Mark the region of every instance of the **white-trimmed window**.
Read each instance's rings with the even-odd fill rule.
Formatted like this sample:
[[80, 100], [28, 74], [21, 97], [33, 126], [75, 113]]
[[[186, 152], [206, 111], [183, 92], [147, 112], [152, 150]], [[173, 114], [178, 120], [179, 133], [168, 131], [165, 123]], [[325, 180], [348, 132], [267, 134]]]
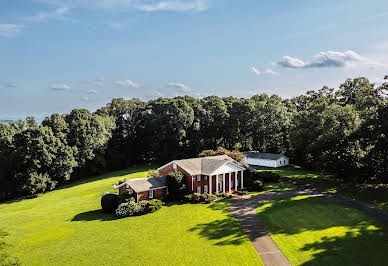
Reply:
[[168, 195], [168, 187], [166, 187], [165, 190], [165, 195]]
[[197, 182], [201, 181], [201, 175], [197, 175], [196, 177], [196, 181], [199, 181]]
[[204, 177], [204, 180], [208, 180], [208, 176], [206, 174]]
[[208, 185], [204, 185], [204, 193], [208, 193]]
[[174, 161], [173, 165], [173, 169], [176, 169], [177, 167], [176, 163]]
[[201, 194], [201, 186], [197, 186], [197, 193]]
[[150, 199], [154, 197], [154, 191], [153, 190], [149, 190], [148, 192], [148, 196]]

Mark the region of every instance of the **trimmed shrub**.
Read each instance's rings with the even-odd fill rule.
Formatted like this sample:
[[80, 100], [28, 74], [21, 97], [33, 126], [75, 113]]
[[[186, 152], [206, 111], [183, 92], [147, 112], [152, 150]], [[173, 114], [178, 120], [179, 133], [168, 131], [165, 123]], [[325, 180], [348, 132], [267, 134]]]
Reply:
[[138, 215], [140, 215], [148, 213], [148, 206], [149, 202], [145, 200], [141, 201], [138, 203], [139, 207]]
[[230, 195], [226, 193], [222, 192], [221, 193], [217, 193], [216, 196], [218, 198], [228, 198]]
[[116, 212], [115, 212], [118, 217], [127, 217], [137, 215], [140, 210], [140, 205], [134, 202], [128, 202], [126, 203], [121, 203], [116, 210]]
[[108, 194], [104, 194], [101, 199], [101, 206], [103, 211], [106, 212], [110, 213], [114, 213], [117, 208], [118, 208], [119, 204], [119, 197], [117, 194], [111, 193], [106, 193]]
[[254, 180], [252, 184], [251, 190], [257, 191], [261, 190], [264, 184], [262, 181], [258, 180]]
[[235, 190], [235, 194], [240, 195], [248, 195], [248, 190], [246, 188], [242, 188], [240, 189], [236, 191]]
[[193, 196], [193, 201], [199, 203], [201, 200], [201, 194], [199, 193], [194, 193]]
[[203, 201], [206, 203], [210, 203], [213, 202], [218, 198], [214, 195], [208, 194], [207, 198]]
[[155, 199], [153, 199], [147, 202], [147, 211], [152, 213], [153, 212], [157, 211], [158, 210], [162, 207], [163, 203], [161, 200]]
[[192, 202], [193, 200], [193, 194], [188, 194], [184, 196], [184, 200], [187, 202]]
[[182, 173], [178, 171], [169, 172], [166, 179], [169, 192], [169, 197], [172, 199], [183, 199], [184, 195], [185, 189], [184, 177]]
[[119, 199], [120, 203], [132, 201], [132, 198], [134, 202], [133, 194], [134, 196], [134, 191], [131, 189], [126, 189], [120, 196], [119, 194]]

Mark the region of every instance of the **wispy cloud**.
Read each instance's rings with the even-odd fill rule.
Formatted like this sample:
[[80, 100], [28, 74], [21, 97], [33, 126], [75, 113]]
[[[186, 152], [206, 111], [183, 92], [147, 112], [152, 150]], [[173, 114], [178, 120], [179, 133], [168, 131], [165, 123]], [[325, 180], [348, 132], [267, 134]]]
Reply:
[[87, 0], [38, 0], [41, 2], [61, 7], [64, 6], [75, 8], [102, 9], [118, 9], [122, 10], [129, 9], [137, 9], [145, 12], [166, 11], [182, 12], [189, 11], [203, 11], [209, 8], [209, 0], [97, 0], [93, 1]]
[[361, 56], [353, 51], [349, 50], [344, 52], [331, 51], [321, 52], [314, 56], [313, 60], [310, 62], [305, 62], [301, 59], [289, 56], [284, 56], [282, 60], [278, 62], [278, 65], [288, 68], [327, 68], [331, 67], [340, 68], [351, 66], [365, 65], [371, 67], [381, 66], [382, 64], [375, 62], [372, 60]]
[[262, 72], [258, 69], [255, 67], [251, 67], [251, 71], [257, 75], [267, 74], [268, 75], [280, 75], [279, 73], [271, 69], [267, 69]]
[[101, 79], [89, 80], [88, 79], [88, 83], [89, 83], [95, 86], [102, 87], [104, 86], [104, 78], [99, 78]]
[[85, 102], [89, 101], [89, 97], [82, 97], [81, 100]]
[[192, 90], [192, 88], [182, 83], [176, 82], [172, 83], [168, 83], [168, 86], [173, 87], [180, 91], [185, 92], [193, 91]]
[[71, 91], [72, 89], [71, 87], [65, 84], [54, 84], [49, 87], [53, 90], [60, 91]]
[[24, 25], [12, 24], [0, 24], [0, 37], [9, 38], [15, 37], [15, 36], [21, 32], [24, 27]]
[[50, 20], [55, 20], [72, 21], [76, 21], [66, 16], [69, 10], [69, 8], [65, 7], [56, 8], [56, 9], [52, 11], [42, 11], [37, 14], [33, 16], [23, 18], [25, 19], [23, 20], [34, 22], [46, 22]]
[[16, 83], [15, 83], [6, 82], [2, 84], [2, 87], [7, 88], [16, 88], [17, 87]]
[[90, 94], [97, 94], [98, 93], [97, 90], [91, 89], [92, 90], [88, 90], [87, 93]]
[[116, 81], [115, 83], [116, 85], [121, 87], [125, 87], [140, 88], [141, 86], [140, 84], [136, 83], [131, 80], [124, 80], [122, 81]]
[[139, 9], [140, 10], [148, 12], [159, 11], [174, 11], [178, 12], [187, 11], [203, 11], [209, 8], [208, 7], [207, 1], [201, 0], [185, 0], [187, 1], [179, 0], [174, 0], [170, 1], [166, 0], [168, 1], [140, 1], [143, 3], [139, 4], [135, 4], [135, 8]]

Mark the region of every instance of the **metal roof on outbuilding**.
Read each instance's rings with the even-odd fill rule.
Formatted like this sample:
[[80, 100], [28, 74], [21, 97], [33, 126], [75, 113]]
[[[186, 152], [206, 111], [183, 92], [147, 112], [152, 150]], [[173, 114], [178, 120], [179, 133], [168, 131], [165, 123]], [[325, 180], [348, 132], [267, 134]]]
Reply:
[[287, 159], [289, 158], [281, 154], [267, 153], [262, 153], [254, 151], [247, 151], [249, 152], [244, 152], [245, 157], [250, 158], [262, 159], [269, 160], [277, 160], [283, 157], [287, 158]]

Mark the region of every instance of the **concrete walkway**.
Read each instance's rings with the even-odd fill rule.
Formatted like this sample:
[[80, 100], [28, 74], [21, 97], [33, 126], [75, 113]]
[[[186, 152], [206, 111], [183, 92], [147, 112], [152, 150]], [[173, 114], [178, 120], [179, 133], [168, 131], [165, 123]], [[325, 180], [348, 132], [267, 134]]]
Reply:
[[229, 205], [229, 211], [234, 218], [238, 221], [242, 229], [246, 234], [260, 257], [264, 265], [274, 265], [278, 266], [287, 265], [291, 265], [287, 259], [264, 229], [258, 218], [256, 211], [257, 207], [263, 204], [267, 201], [275, 199], [299, 196], [323, 197], [360, 210], [365, 212], [373, 216], [383, 222], [388, 224], [388, 214], [384, 212], [374, 209], [361, 203], [346, 199], [336, 194], [322, 192], [306, 187], [300, 187], [298, 189], [260, 194], [240, 199]]

